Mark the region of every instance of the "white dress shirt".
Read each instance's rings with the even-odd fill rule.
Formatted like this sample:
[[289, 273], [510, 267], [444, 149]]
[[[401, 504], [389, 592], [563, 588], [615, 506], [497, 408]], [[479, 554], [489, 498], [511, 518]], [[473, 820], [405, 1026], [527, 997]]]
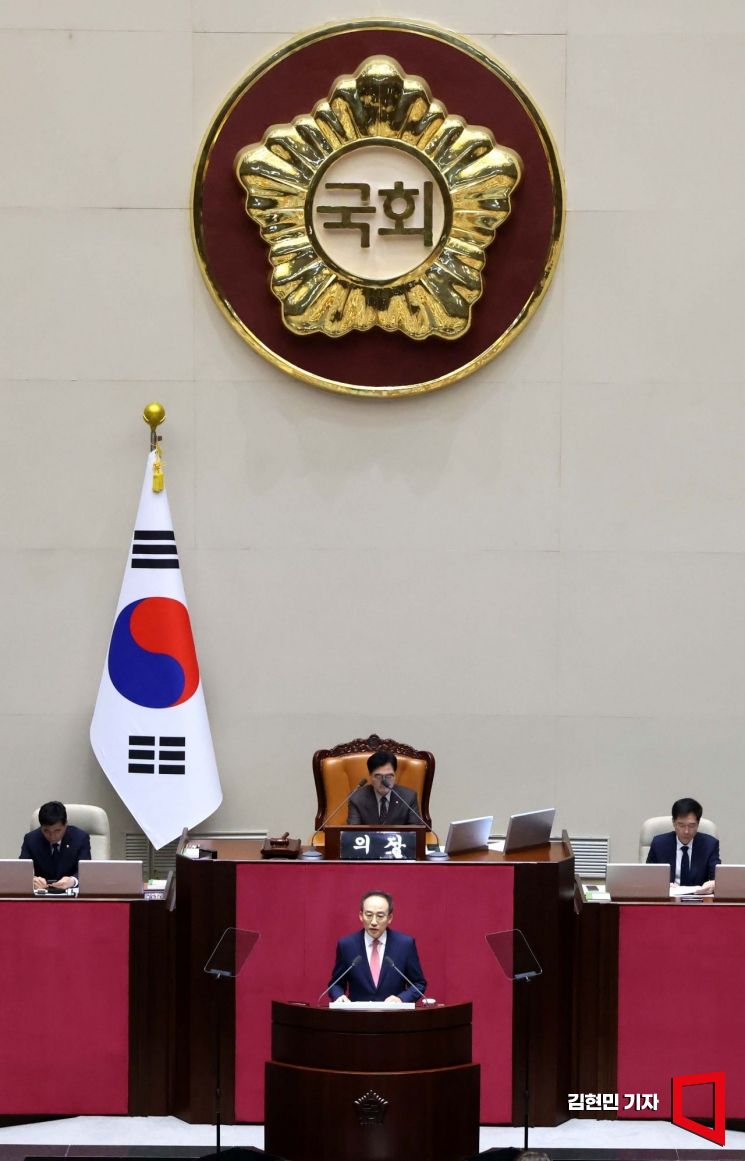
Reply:
[[[380, 959], [380, 966], [382, 971], [387, 935], [387, 931], [384, 931], [378, 939], [378, 943]], [[364, 936], [368, 965], [370, 964], [372, 950], [372, 946], [375, 941], [373, 937], [365, 930]]]

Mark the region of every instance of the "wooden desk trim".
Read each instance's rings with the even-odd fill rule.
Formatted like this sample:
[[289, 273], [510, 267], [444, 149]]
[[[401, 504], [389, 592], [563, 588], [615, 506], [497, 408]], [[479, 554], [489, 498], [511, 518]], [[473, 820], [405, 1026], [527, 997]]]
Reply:
[[[426, 860], [439, 865], [445, 865], [449, 862], [513, 864], [558, 864], [573, 858], [573, 852], [569, 843], [561, 839], [552, 839], [550, 843], [540, 847], [528, 848], [505, 855], [501, 852], [486, 850], [473, 851], [454, 854], [445, 859], [439, 858]], [[210, 840], [210, 848], [216, 850], [218, 861], [235, 863], [261, 861], [261, 851], [262, 841], [255, 839], [217, 838]], [[300, 859], [287, 860], [277, 859], [273, 862], [304, 862], [302, 853]], [[309, 846], [303, 845], [303, 852], [311, 850]], [[322, 861], [316, 856], [310, 861], [317, 862]], [[391, 829], [413, 829], [399, 827]], [[195, 862], [199, 860], [185, 860]]]

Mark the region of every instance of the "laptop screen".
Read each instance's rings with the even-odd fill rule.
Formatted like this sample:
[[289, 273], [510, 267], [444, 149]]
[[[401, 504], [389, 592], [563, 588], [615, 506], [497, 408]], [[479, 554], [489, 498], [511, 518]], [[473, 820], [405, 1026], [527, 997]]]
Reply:
[[450, 823], [444, 851], [448, 854], [481, 849], [486, 849], [493, 822], [493, 816], [485, 816], [477, 818], [453, 821]]

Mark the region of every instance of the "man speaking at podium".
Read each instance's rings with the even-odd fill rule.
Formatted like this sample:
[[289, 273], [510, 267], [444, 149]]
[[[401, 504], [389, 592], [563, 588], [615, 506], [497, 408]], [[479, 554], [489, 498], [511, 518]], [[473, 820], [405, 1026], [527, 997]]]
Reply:
[[421, 998], [426, 986], [414, 939], [410, 936], [389, 929], [393, 913], [393, 898], [384, 892], [369, 892], [362, 897], [359, 914], [362, 930], [339, 940], [336, 951], [336, 960], [328, 992], [331, 1001], [376, 1001], [390, 1003], [414, 1002]]

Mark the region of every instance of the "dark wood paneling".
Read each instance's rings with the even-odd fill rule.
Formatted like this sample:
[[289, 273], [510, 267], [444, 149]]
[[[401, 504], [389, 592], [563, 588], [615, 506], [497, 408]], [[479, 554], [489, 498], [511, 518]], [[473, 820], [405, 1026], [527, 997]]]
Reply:
[[451, 1005], [377, 1014], [339, 1011], [274, 1002], [272, 1006], [272, 1058], [274, 1062], [353, 1071], [377, 1071], [383, 1068], [402, 1070], [448, 1067], [472, 1062], [471, 1030], [472, 1008], [470, 1004]]
[[[572, 956], [574, 858], [567, 846], [561, 860], [529, 862], [521, 861], [515, 865], [514, 926], [523, 932], [542, 969], [542, 975], [534, 980], [514, 984], [513, 1055], [513, 1123], [522, 1124], [524, 1115], [525, 1039], [525, 1004], [530, 1003], [531, 1043], [530, 1054], [531, 1092], [529, 1118], [532, 1125], [553, 1125], [568, 1120], [567, 1101], [571, 1072]], [[554, 852], [561, 844], [551, 844]]]
[[175, 936], [175, 916], [164, 901], [142, 901], [130, 904], [129, 1081], [129, 1113], [136, 1116], [167, 1115], [171, 1110], [173, 1102], [174, 1028], [175, 1010], [173, 981]]
[[[613, 904], [585, 903], [578, 893], [574, 940], [575, 972], [572, 1029], [572, 1056], [571, 1091], [577, 1093], [615, 1093], [617, 1089], [619, 907]], [[615, 1118], [616, 1113], [592, 1110], [583, 1115], [595, 1118]]]
[[174, 1114], [191, 1123], [214, 1123], [214, 1073], [217, 995], [216, 988], [221, 987], [221, 1053], [222, 1121], [230, 1124], [234, 1119], [234, 1097], [235, 1075], [234, 1052], [235, 1002], [233, 981], [216, 980], [204, 972], [204, 966], [224, 930], [235, 925], [235, 863], [216, 860], [191, 860], [179, 855], [177, 860], [176, 938], [175, 957], [176, 1059], [174, 1101]]
[[[444, 1059], [460, 1054], [462, 1048], [446, 1046], [450, 1037], [457, 1039], [464, 1027], [470, 1031], [471, 1004], [407, 1011], [352, 1013], [274, 1003], [273, 1007], [272, 1042], [273, 1059], [266, 1067], [265, 1132], [267, 1149], [293, 1161], [398, 1161], [406, 1156], [419, 1161], [455, 1161], [472, 1155], [478, 1147], [480, 1074], [478, 1065], [465, 1062], [454, 1067], [434, 1067], [432, 1035], [437, 1038], [437, 1053]], [[313, 1058], [313, 1036], [325, 1033], [330, 1059], [325, 1068], [315, 1059], [311, 1068], [306, 1063]], [[274, 1050], [279, 1039], [288, 1060], [279, 1064]], [[359, 1103], [367, 1096], [373, 1115], [366, 1117]]]
[[[266, 1149], [290, 1161], [397, 1161], [407, 1158], [418, 1161], [462, 1161], [478, 1152], [479, 1066], [474, 1064], [430, 1072], [402, 1073], [333, 1073], [270, 1063], [266, 1070], [267, 1102]], [[361, 1124], [356, 1102], [371, 1091], [386, 1103], [384, 1120], [379, 1124]]]

